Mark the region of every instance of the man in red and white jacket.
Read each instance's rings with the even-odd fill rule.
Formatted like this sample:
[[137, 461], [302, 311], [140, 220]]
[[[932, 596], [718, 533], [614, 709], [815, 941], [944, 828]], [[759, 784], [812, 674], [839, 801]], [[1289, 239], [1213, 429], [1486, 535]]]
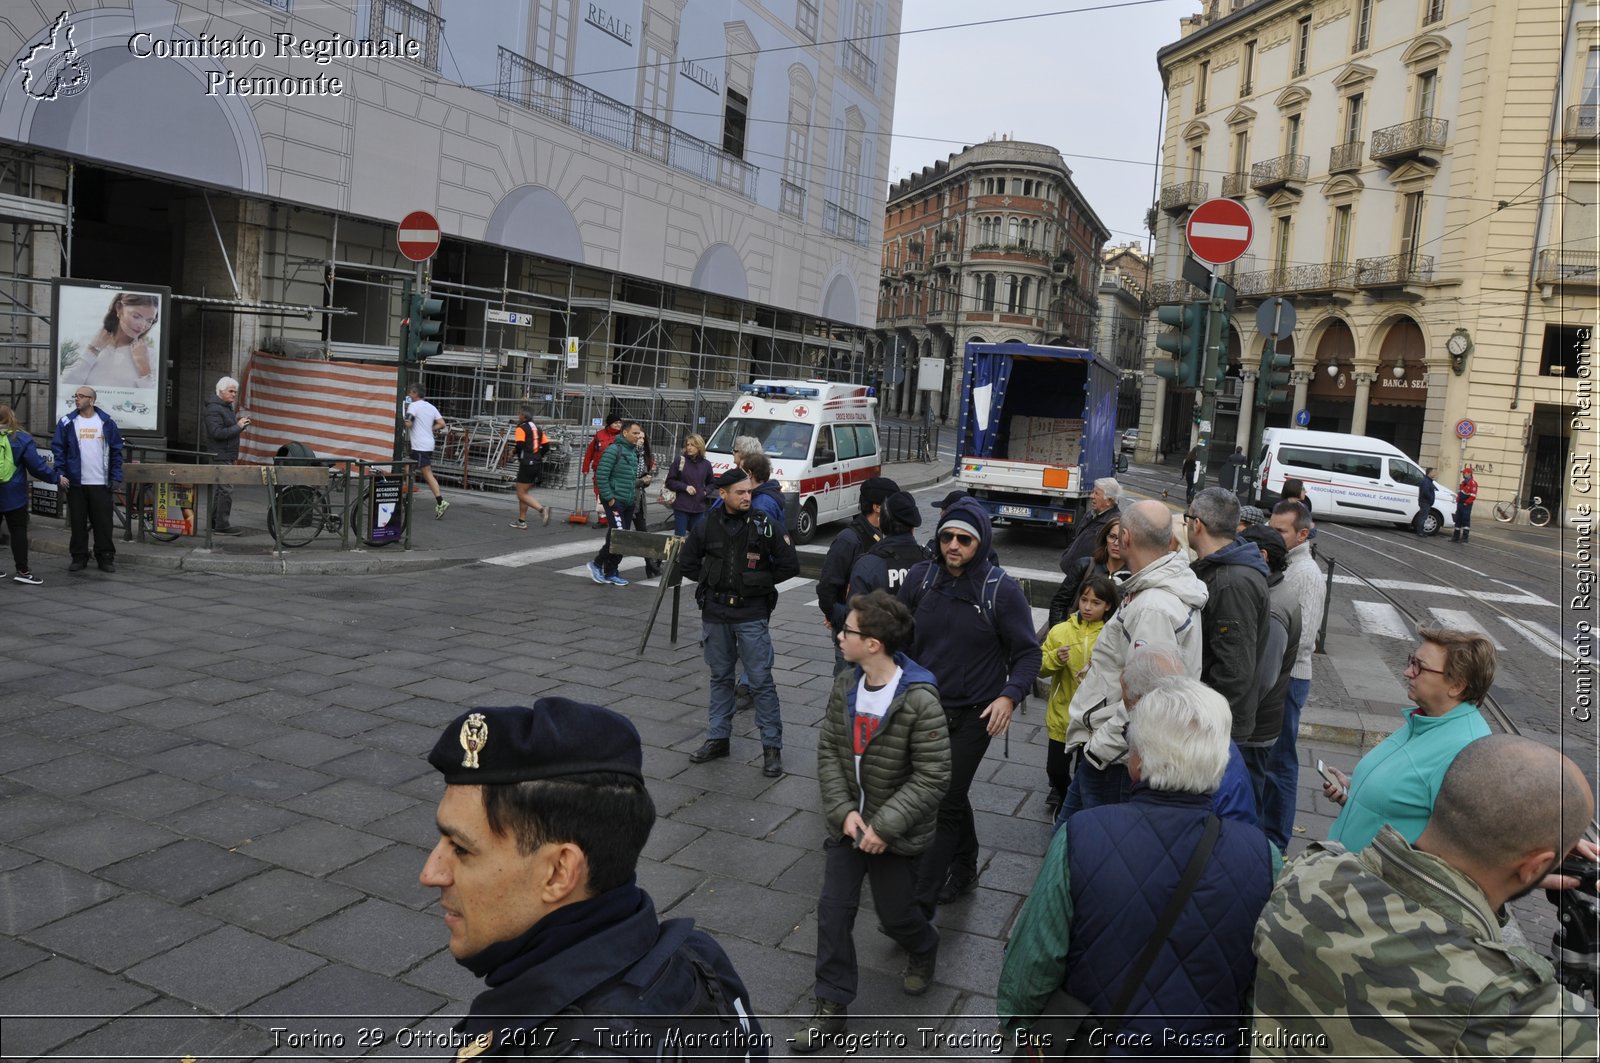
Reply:
[[1454, 528], [1451, 542], [1467, 543], [1470, 533], [1470, 525], [1472, 508], [1478, 494], [1478, 485], [1470, 466], [1462, 469], [1462, 479], [1456, 495], [1456, 506], [1453, 518]]

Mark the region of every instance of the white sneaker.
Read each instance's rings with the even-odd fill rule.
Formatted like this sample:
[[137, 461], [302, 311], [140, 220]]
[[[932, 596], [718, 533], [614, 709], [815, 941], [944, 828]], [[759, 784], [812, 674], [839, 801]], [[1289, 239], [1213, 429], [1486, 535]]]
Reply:
[[442, 518], [445, 511], [449, 508], [450, 504], [448, 501], [441, 498], [435, 505], [435, 515], [436, 519]]
[[[42, 585], [43, 580], [30, 572], [24, 572], [20, 571], [13, 576], [15, 582], [31, 585]], [[0, 578], [3, 578], [3, 574], [0, 574]]]

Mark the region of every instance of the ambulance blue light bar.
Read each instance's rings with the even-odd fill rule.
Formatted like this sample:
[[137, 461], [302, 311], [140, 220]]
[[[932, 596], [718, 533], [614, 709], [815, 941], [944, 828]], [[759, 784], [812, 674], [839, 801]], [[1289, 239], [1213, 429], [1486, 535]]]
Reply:
[[740, 393], [751, 394], [765, 398], [817, 398], [820, 394], [819, 389], [791, 386], [755, 384], [740, 384], [739, 389]]

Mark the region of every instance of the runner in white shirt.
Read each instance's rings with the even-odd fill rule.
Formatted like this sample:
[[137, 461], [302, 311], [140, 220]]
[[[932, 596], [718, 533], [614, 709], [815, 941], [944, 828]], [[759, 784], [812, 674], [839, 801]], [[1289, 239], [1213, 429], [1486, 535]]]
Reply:
[[434, 511], [437, 520], [451, 504], [443, 499], [441, 490], [431, 468], [435, 446], [435, 425], [444, 434], [449, 429], [437, 408], [425, 400], [419, 385], [414, 384], [408, 387], [408, 403], [404, 420], [410, 436], [411, 457], [417, 467], [417, 473], [432, 492], [435, 502]]

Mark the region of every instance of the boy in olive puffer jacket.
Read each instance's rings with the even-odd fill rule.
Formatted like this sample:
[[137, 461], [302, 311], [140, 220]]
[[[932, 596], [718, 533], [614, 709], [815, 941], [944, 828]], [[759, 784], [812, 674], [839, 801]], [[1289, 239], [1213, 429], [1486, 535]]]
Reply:
[[873, 899], [883, 930], [910, 953], [901, 987], [910, 995], [924, 994], [932, 983], [939, 935], [914, 896], [919, 855], [933, 842], [939, 807], [949, 783], [951, 762], [946, 721], [932, 674], [900, 652], [912, 641], [913, 621], [908, 608], [883, 589], [852, 597], [846, 619], [835, 635], [843, 657], [853, 666], [836, 677], [819, 741], [817, 761], [826, 831], [824, 885], [819, 903], [814, 1014], [795, 1034], [794, 1052], [815, 1052], [844, 1032], [848, 1006], [856, 995], [858, 974], [852, 933], [863, 878], [871, 878]]

